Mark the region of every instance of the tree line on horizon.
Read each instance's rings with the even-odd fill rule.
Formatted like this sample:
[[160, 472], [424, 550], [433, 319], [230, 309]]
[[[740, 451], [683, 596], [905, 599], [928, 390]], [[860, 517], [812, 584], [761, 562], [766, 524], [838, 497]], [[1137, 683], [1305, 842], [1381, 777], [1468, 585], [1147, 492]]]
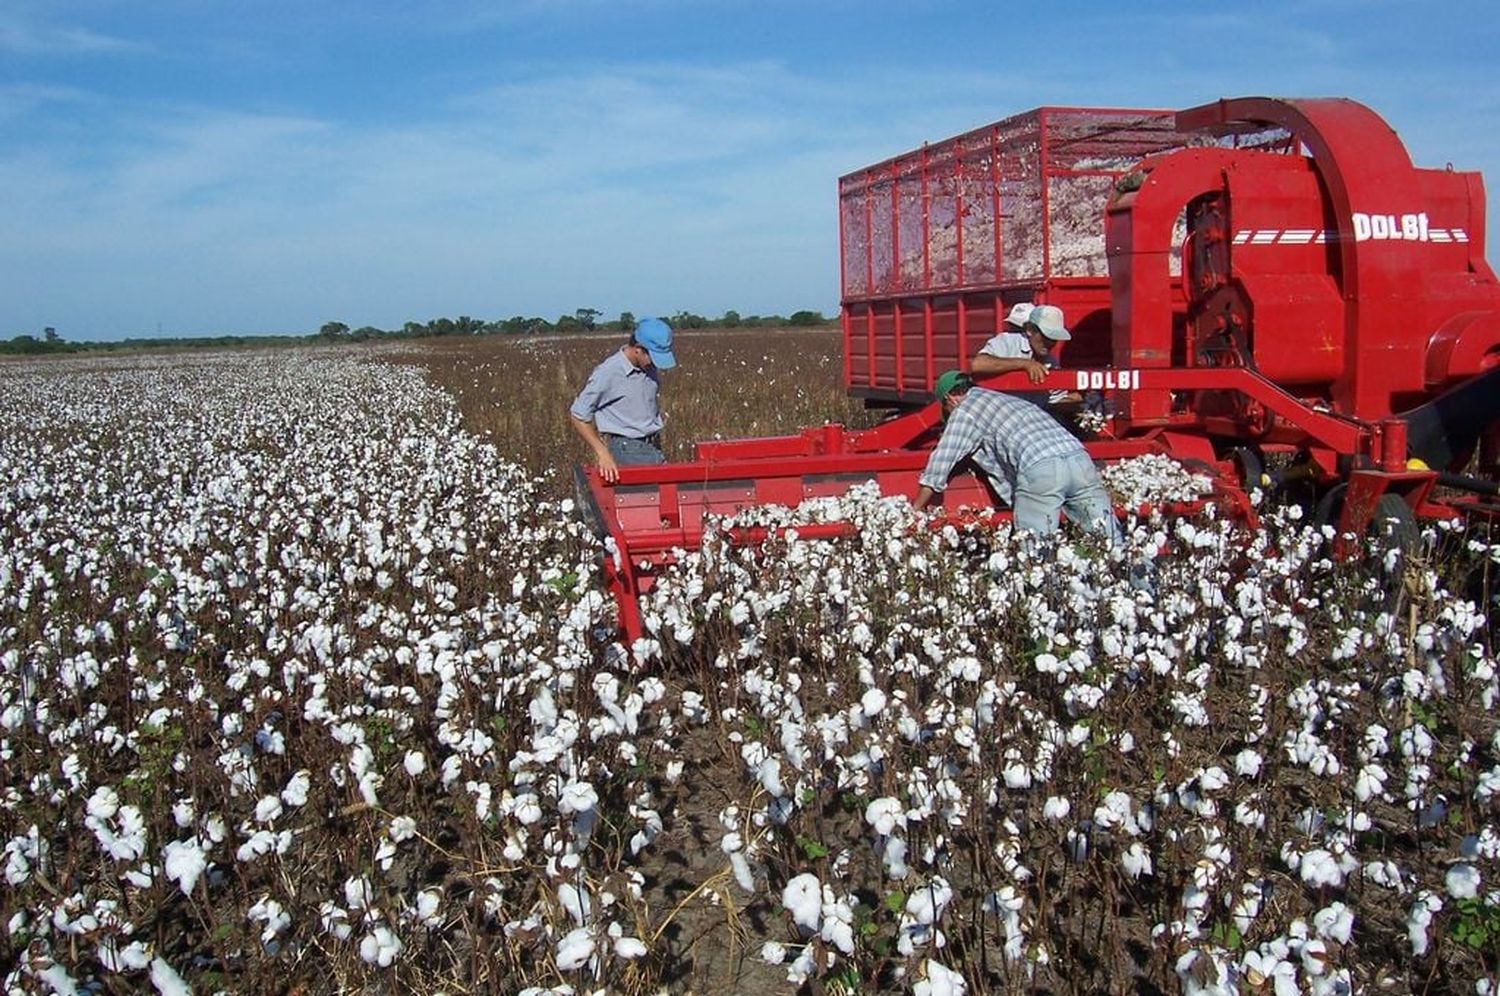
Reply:
[[[317, 332], [302, 335], [236, 335], [173, 337], [129, 337], [115, 342], [67, 341], [52, 327], [45, 328], [42, 335], [22, 334], [0, 342], [0, 354], [38, 354], [167, 346], [185, 348], [233, 345], [285, 345], [310, 342], [352, 342], [373, 340], [486, 335], [525, 335], [609, 331], [623, 334], [635, 329], [636, 315], [623, 311], [616, 320], [603, 320], [599, 309], [581, 308], [552, 320], [540, 317], [516, 316], [501, 320], [484, 320], [467, 316], [435, 318], [426, 322], [407, 321], [400, 329], [382, 329], [371, 326], [353, 328], [340, 321], [325, 322]], [[730, 309], [715, 319], [686, 311], [660, 316], [677, 330], [798, 327], [820, 327], [836, 322], [818, 311], [800, 310], [788, 315], [744, 315]]]

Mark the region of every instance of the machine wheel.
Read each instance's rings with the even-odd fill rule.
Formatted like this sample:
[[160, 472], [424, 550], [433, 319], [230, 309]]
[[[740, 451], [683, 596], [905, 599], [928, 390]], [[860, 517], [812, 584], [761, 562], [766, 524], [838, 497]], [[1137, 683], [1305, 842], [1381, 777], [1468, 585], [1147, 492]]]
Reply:
[[1313, 514], [1313, 524], [1319, 527], [1330, 526], [1337, 530], [1342, 510], [1347, 485], [1343, 483], [1338, 483], [1329, 488], [1316, 503]]
[[1387, 492], [1381, 496], [1376, 505], [1368, 534], [1370, 552], [1384, 561], [1392, 551], [1398, 554], [1396, 574], [1404, 560], [1417, 550], [1420, 544], [1420, 531], [1411, 508], [1401, 496]]
[[1231, 449], [1227, 455], [1228, 460], [1233, 465], [1243, 487], [1248, 492], [1258, 487], [1263, 491], [1269, 490], [1269, 484], [1264, 482], [1265, 472], [1263, 457], [1257, 448], [1249, 446], [1238, 446]]

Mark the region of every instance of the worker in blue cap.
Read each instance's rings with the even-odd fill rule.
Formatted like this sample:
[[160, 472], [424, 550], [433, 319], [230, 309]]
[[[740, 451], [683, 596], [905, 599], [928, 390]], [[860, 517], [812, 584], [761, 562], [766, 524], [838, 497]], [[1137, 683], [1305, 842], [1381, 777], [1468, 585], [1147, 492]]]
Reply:
[[660, 436], [663, 422], [658, 401], [659, 371], [676, 366], [671, 326], [657, 317], [640, 318], [628, 343], [599, 364], [569, 409], [570, 423], [594, 454], [602, 477], [607, 481], [617, 481], [619, 465], [665, 463]]

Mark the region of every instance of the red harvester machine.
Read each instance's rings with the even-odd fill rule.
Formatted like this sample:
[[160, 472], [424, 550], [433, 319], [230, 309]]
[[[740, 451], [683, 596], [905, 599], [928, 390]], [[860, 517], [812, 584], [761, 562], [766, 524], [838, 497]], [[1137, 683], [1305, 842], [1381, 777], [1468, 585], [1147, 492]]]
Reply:
[[[793, 436], [699, 443], [694, 462], [622, 469], [615, 485], [587, 473], [585, 505], [614, 547], [606, 566], [627, 639], [643, 635], [637, 599], [678, 550], [699, 545], [705, 517], [845, 492], [852, 484], [874, 480], [884, 493], [914, 495], [940, 420], [929, 393], [939, 372], [968, 363], [1018, 300], [1061, 305], [1074, 332], [1044, 388], [1102, 392], [1113, 415], [1087, 449], [1101, 462], [1158, 452], [1215, 475], [1223, 496], [1246, 510], [1245, 488], [1299, 480], [1317, 491], [1321, 516], [1358, 536], [1377, 518], [1410, 531], [1419, 517], [1500, 517], [1495, 480], [1500, 448], [1500, 287], [1484, 256], [1484, 189], [1477, 173], [1415, 168], [1396, 133], [1375, 112], [1352, 100], [1240, 98], [1179, 111], [1043, 108], [919, 149], [840, 178], [844, 382], [852, 395], [908, 412], [865, 431], [824, 424]], [[984, 484], [965, 475], [949, 484], [949, 508], [994, 504]], [[1035, 389], [1016, 373], [986, 383], [986, 387]], [[836, 535], [844, 526], [825, 524], [798, 529], [802, 536]], [[765, 532], [746, 529], [734, 538], [759, 543]], [[1282, 469], [1265, 477], [1268, 453]]]

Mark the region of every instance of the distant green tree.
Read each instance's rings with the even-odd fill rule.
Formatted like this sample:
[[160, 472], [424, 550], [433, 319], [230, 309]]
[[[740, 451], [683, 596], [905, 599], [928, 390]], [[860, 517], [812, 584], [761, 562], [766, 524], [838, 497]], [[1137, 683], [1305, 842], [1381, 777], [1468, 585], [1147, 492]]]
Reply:
[[365, 341], [372, 338], [377, 338], [386, 334], [378, 328], [370, 326], [363, 326], [354, 330], [350, 335], [351, 339], [358, 341]]
[[707, 319], [700, 315], [683, 310], [672, 316], [669, 322], [674, 329], [701, 329], [710, 325]]
[[799, 310], [791, 314], [788, 319], [789, 324], [796, 326], [821, 326], [829, 322], [819, 311]]
[[602, 313], [598, 309], [588, 308], [580, 308], [575, 311], [574, 316], [583, 328], [591, 330], [595, 328], [597, 319]]
[[61, 338], [54, 327], [49, 326], [44, 328], [44, 341], [50, 344], [59, 342]]
[[624, 332], [633, 332], [636, 325], [636, 319], [632, 312], [628, 311], [622, 311], [616, 324], [616, 330]]
[[453, 324], [454, 334], [471, 335], [476, 334], [482, 330], [484, 326], [484, 321], [467, 316], [460, 316]]
[[720, 321], [721, 325], [727, 328], [733, 328], [738, 327], [743, 323], [740, 315], [737, 311], [731, 310], [726, 310], [723, 315]]
[[559, 317], [553, 327], [560, 332], [573, 332], [582, 331], [587, 328], [576, 315], [565, 315]]
[[340, 338], [346, 336], [349, 331], [349, 326], [344, 323], [336, 321], [331, 321], [323, 324], [320, 329], [318, 334], [322, 337], [327, 338]]

